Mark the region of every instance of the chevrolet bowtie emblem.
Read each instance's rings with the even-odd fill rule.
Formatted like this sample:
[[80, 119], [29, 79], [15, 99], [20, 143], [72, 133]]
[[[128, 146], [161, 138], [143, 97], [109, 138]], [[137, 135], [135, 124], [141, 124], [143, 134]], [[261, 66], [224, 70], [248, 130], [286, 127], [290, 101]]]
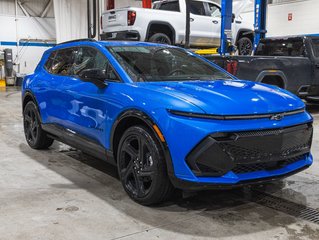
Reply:
[[273, 115], [269, 118], [272, 120], [280, 121], [281, 120], [284, 118], [284, 114], [277, 114]]

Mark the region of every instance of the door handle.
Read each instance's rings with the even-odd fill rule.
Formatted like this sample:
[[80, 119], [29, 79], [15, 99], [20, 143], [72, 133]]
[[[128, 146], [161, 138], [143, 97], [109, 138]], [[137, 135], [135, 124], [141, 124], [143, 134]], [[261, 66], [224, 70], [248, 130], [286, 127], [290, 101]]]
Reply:
[[216, 20], [211, 21], [215, 24], [216, 24], [220, 23]]
[[190, 18], [190, 22], [193, 22], [195, 20], [192, 18]]

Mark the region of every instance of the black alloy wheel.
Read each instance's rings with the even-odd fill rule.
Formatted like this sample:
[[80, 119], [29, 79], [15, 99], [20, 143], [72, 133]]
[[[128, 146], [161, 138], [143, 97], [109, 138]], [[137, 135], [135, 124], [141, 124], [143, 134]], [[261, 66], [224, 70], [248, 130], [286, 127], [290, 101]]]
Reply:
[[251, 40], [252, 39], [250, 39], [246, 37], [242, 37], [242, 38], [238, 40], [238, 51], [239, 55], [251, 55], [253, 50], [253, 44]]
[[47, 137], [46, 133], [42, 130], [40, 120], [36, 106], [32, 101], [28, 102], [24, 109], [23, 115], [24, 131], [26, 140], [28, 144], [31, 148], [38, 149], [45, 149], [52, 145], [52, 144], [54, 140], [48, 137]]
[[171, 45], [172, 43], [171, 39], [165, 34], [163, 33], [156, 33], [149, 38], [149, 42], [159, 43], [162, 44], [166, 44]]
[[142, 126], [135, 126], [128, 129], [123, 135], [120, 142], [117, 156], [119, 175], [123, 186], [125, 190], [132, 199], [140, 204], [147, 205], [155, 204], [167, 199], [172, 192], [172, 186], [166, 172], [166, 167], [160, 145], [149, 130]]

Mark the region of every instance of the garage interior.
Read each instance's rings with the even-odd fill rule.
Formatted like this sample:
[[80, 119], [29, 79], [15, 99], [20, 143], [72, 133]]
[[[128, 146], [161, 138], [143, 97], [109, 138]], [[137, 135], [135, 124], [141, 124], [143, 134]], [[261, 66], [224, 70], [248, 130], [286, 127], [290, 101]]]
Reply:
[[[274, 182], [224, 190], [191, 191], [177, 192], [171, 200], [155, 206], [143, 206], [131, 200], [122, 188], [116, 167], [86, 154], [72, 147], [56, 141], [49, 149], [38, 151], [29, 147], [25, 139], [23, 124], [21, 87], [26, 76], [35, 70], [45, 51], [63, 42], [79, 39], [93, 38], [99, 41], [104, 37], [102, 13], [128, 7], [147, 9], [154, 7], [159, 1], [118, 0], [0, 0], [0, 111], [0, 240], [22, 239], [26, 240], [41, 239], [219, 239], [259, 239], [290, 240], [319, 239], [319, 124], [319, 95], [305, 96], [312, 91], [309, 84], [302, 85], [293, 93], [302, 98], [306, 105], [306, 110], [313, 116], [312, 166], [302, 172]], [[234, 25], [233, 14], [241, 18], [234, 21], [247, 21], [252, 25], [252, 31], [246, 33], [241, 37], [251, 38], [252, 54], [257, 55], [257, 44], [267, 37], [288, 39], [295, 36], [319, 36], [319, 29], [317, 11], [319, 6], [316, 0], [235, 0], [231, 1], [217, 0], [212, 2], [221, 5], [222, 25], [219, 46], [191, 46], [192, 31], [186, 22], [186, 34], [182, 44], [175, 44], [204, 56], [218, 64], [221, 58], [228, 60], [219, 65], [235, 75], [240, 73], [240, 59], [235, 61], [230, 57], [239, 55], [238, 41], [233, 39], [231, 32]], [[274, 74], [275, 70], [267, 69], [271, 74], [269, 82], [261, 82], [275, 85], [281, 74]], [[271, 56], [270, 62], [283, 56], [279, 54]], [[241, 6], [240, 12], [235, 11], [237, 5]], [[308, 72], [302, 72], [300, 77], [307, 76]], [[284, 83], [291, 81], [288, 74]], [[244, 71], [254, 68], [249, 65]]]

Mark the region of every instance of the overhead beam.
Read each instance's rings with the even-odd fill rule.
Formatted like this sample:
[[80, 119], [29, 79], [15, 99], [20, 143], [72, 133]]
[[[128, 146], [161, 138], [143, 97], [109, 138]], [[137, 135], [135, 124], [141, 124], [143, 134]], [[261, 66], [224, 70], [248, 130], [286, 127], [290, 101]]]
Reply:
[[20, 0], [18, 0], [17, 3], [21, 9], [22, 11], [25, 15], [25, 16], [30, 17], [30, 14], [28, 12], [23, 6]]
[[53, 0], [49, 0], [46, 6], [42, 12], [40, 16], [42, 18], [44, 18], [47, 14], [51, 7], [53, 3]]

